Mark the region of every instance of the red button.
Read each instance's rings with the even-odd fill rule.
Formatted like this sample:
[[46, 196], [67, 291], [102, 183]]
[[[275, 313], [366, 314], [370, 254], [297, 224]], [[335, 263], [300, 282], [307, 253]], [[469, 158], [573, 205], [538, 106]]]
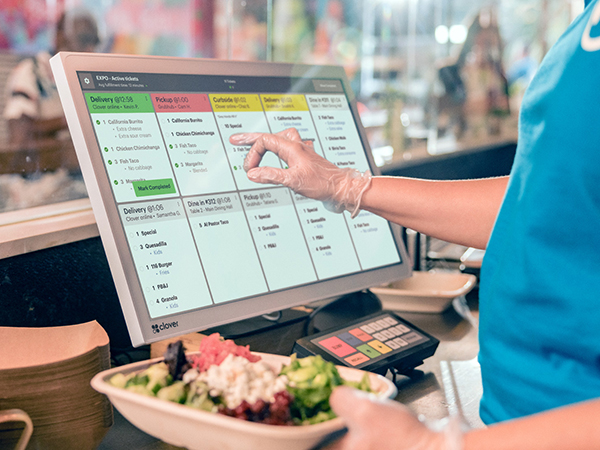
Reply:
[[333, 353], [339, 357], [343, 357], [348, 355], [356, 351], [354, 348], [347, 344], [337, 337], [334, 336], [327, 339], [320, 341], [319, 344]]
[[364, 342], [366, 342], [372, 339], [372, 337], [359, 328], [355, 328], [357, 329], [350, 330], [349, 333], [353, 335], [359, 339]]

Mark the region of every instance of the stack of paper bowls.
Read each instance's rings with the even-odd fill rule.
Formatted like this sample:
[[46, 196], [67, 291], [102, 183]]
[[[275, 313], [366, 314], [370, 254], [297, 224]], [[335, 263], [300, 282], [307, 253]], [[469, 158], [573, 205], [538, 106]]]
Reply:
[[[24, 328], [0, 327], [0, 410], [17, 408], [26, 412], [32, 419], [34, 430], [27, 449], [60, 450], [75, 449], [79, 450], [96, 449], [113, 422], [112, 408], [107, 398], [91, 388], [90, 381], [94, 375], [110, 367], [109, 340], [105, 331], [96, 321], [72, 326], [44, 328]], [[0, 427], [0, 448], [14, 448], [21, 434], [22, 424], [14, 423], [2, 423]]]

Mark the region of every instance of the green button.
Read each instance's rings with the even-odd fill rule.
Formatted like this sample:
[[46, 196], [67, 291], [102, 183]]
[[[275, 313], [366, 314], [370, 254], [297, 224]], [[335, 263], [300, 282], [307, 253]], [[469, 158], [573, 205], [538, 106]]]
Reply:
[[377, 351], [370, 346], [366, 344], [364, 344], [356, 348], [358, 350], [367, 356], [371, 358], [373, 358], [377, 357], [381, 355], [381, 353]]
[[149, 180], [141, 181], [136, 181], [132, 182], [134, 189], [136, 197], [141, 197], [159, 195], [172, 194], [176, 193], [176, 191], [173, 180], [168, 178], [168, 179]]

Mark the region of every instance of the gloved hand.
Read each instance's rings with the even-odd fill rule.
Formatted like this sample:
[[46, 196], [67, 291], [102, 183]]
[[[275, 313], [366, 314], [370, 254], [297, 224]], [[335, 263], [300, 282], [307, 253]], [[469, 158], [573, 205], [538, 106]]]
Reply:
[[[230, 137], [230, 142], [235, 145], [253, 145], [244, 161], [244, 167], [250, 180], [259, 183], [265, 184], [269, 183], [283, 185], [290, 188], [299, 194], [310, 198], [322, 201], [329, 210], [339, 213], [345, 210], [351, 211], [353, 218], [358, 214], [362, 195], [368, 188], [371, 182], [370, 172], [362, 173], [354, 169], [339, 167], [318, 155], [310, 142], [303, 142], [295, 129], [289, 129], [275, 135], [259, 133], [246, 133], [236, 134]], [[271, 167], [257, 167], [266, 151], [271, 151], [279, 156], [288, 165], [289, 169], [283, 169]]]
[[433, 431], [421, 422], [402, 404], [386, 399], [378, 399], [368, 393], [347, 387], [338, 387], [333, 392], [330, 398], [330, 404], [334, 412], [345, 420], [348, 430], [348, 434], [330, 448], [337, 450], [462, 450], [462, 435], [458, 422], [450, 422], [442, 431]]

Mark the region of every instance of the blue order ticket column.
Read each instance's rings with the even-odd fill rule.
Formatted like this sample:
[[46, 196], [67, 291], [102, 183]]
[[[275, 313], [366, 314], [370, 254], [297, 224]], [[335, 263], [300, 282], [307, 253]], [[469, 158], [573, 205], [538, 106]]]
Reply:
[[[326, 158], [341, 168], [353, 168], [363, 172], [370, 168], [367, 161], [356, 125], [345, 96], [340, 94], [311, 94], [306, 96], [308, 104], [314, 119], [318, 135]], [[389, 230], [389, 225], [385, 219], [363, 210], [354, 220], [349, 219], [349, 213], [345, 213], [351, 236], [361, 265], [363, 269], [367, 269], [399, 262], [399, 256], [392, 236]]]

